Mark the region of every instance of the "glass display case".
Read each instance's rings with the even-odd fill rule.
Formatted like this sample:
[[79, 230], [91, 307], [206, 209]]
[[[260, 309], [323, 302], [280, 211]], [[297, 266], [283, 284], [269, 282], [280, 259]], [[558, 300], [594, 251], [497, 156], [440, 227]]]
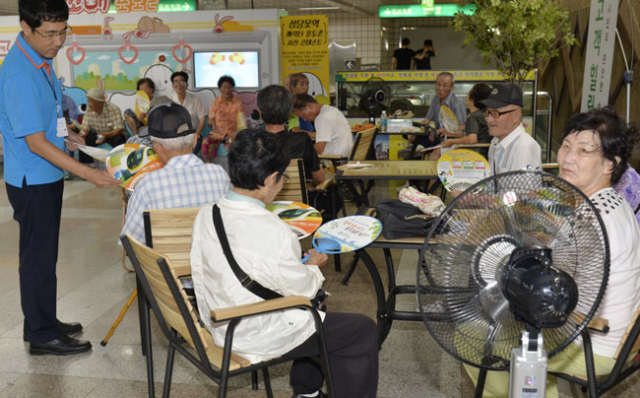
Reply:
[[[391, 116], [396, 110], [409, 111], [417, 118], [422, 118], [427, 114], [431, 100], [436, 96], [435, 87], [436, 76], [443, 71], [380, 71], [364, 72], [342, 71], [336, 75], [337, 90], [336, 103], [339, 109], [349, 118], [368, 118], [371, 111], [376, 119], [380, 117], [380, 113], [383, 109]], [[482, 71], [449, 71], [455, 75], [455, 83], [454, 94], [464, 102], [467, 94], [476, 83], [483, 83], [492, 84], [504, 81], [501, 72], [493, 70]], [[535, 98], [533, 94], [537, 88], [537, 71], [533, 70], [529, 74], [527, 79], [521, 86], [524, 93], [524, 104], [523, 115], [531, 117], [535, 112]]]
[[[415, 121], [423, 120], [429, 109], [432, 100], [436, 95], [435, 84], [439, 70], [429, 71], [377, 71], [365, 72], [343, 71], [336, 74], [336, 104], [353, 126], [368, 118], [378, 120], [383, 109], [390, 119], [393, 115], [402, 113], [401, 118], [411, 118]], [[454, 74], [455, 80], [454, 93], [464, 104], [468, 93], [476, 83], [492, 84], [506, 81], [498, 70], [459, 70], [457, 71], [446, 71]], [[537, 70], [531, 70], [522, 85], [524, 99], [523, 116], [523, 125], [530, 135], [536, 130], [536, 119], [532, 116], [537, 114], [537, 99], [534, 94], [537, 90]], [[387, 137], [380, 136], [376, 141], [376, 149], [386, 144], [388, 156], [393, 159], [393, 147], [403, 147], [402, 137], [395, 143]]]

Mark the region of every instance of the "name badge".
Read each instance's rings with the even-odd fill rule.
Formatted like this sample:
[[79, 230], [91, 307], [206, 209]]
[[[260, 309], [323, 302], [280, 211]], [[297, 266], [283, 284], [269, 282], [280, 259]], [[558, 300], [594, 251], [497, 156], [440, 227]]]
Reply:
[[63, 117], [59, 117], [57, 120], [57, 134], [56, 132], [57, 137], [65, 137], [69, 136], [67, 128], [66, 119]]

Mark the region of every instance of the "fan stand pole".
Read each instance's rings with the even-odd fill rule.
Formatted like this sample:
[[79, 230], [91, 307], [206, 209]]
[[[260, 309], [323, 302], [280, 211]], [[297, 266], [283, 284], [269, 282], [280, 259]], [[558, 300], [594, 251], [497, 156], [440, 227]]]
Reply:
[[487, 375], [487, 370], [483, 368], [481, 368], [479, 372], [479, 376], [477, 382], [474, 398], [482, 398], [483, 395], [484, 387]]
[[537, 330], [523, 331], [521, 340], [522, 344], [521, 347], [512, 349], [511, 356], [509, 398], [522, 398], [534, 396], [538, 398], [545, 398], [548, 361], [547, 351], [544, 348], [542, 334]]

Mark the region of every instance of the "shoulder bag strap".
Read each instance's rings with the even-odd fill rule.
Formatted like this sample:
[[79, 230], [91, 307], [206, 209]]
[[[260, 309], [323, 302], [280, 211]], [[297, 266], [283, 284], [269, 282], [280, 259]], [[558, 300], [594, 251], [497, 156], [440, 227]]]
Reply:
[[256, 295], [266, 300], [282, 297], [283, 296], [265, 287], [253, 280], [240, 268], [232, 254], [226, 234], [221, 216], [219, 207], [215, 203], [212, 213], [214, 226], [225, 256], [232, 270], [242, 285], [244, 287]]

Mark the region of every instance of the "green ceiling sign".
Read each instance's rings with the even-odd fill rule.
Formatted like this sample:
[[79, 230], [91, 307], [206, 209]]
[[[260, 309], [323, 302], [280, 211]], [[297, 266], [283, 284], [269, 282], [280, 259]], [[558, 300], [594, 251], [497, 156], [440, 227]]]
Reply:
[[475, 12], [476, 6], [474, 5], [470, 5], [460, 6], [456, 4], [437, 4], [432, 8], [424, 8], [420, 5], [379, 5], [379, 18], [399, 18], [432, 17], [453, 17], [456, 13], [461, 12], [471, 15]]
[[435, 4], [435, 0], [422, 0], [421, 2], [421, 6], [424, 8], [433, 8]]
[[[159, 0], [157, 7], [157, 12], [175, 12], [196, 11], [196, 6], [197, 0]], [[117, 13], [116, 6], [112, 0], [108, 13]]]

